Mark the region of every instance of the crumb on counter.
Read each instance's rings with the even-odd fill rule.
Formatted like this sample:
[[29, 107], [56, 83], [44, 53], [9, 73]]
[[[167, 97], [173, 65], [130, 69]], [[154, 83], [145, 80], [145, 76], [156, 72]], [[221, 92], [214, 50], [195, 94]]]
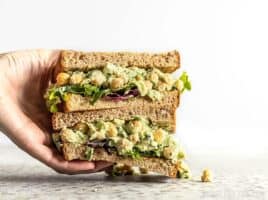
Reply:
[[201, 177], [201, 181], [204, 182], [211, 182], [212, 180], [212, 175], [210, 170], [209, 169], [205, 169], [205, 171], [204, 169]]

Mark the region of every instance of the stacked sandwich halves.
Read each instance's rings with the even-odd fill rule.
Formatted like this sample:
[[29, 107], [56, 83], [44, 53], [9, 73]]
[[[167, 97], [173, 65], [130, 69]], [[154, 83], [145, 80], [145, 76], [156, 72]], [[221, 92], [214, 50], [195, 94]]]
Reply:
[[62, 51], [55, 83], [48, 88], [45, 97], [48, 108], [52, 114], [53, 139], [56, 146], [66, 160], [89, 160], [94, 161], [101, 160], [138, 167], [172, 177], [188, 177], [188, 171], [182, 163], [184, 155], [178, 143], [173, 136], [176, 126], [176, 110], [179, 104], [179, 96], [184, 90], [192, 88], [185, 72], [178, 79], [174, 79], [170, 74], [180, 67], [180, 58], [177, 51], [153, 54], [145, 53], [117, 52], [113, 53]]

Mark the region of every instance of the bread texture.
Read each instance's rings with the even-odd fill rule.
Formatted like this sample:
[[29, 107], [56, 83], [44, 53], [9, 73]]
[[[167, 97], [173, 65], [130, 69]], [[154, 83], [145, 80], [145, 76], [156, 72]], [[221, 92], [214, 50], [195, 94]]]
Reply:
[[130, 67], [134, 66], [144, 68], [157, 68], [162, 71], [170, 73], [176, 71], [180, 66], [180, 54], [176, 51], [172, 51], [164, 53], [149, 53], [127, 52], [85, 52], [69, 50], [65, 50], [61, 52], [60, 67], [62, 71], [71, 71], [76, 70], [87, 71], [92, 69], [104, 67], [107, 63], [111, 63], [119, 65], [123, 67]]
[[176, 90], [173, 91], [165, 92], [163, 96], [165, 97], [159, 101], [153, 101], [144, 97], [137, 97], [122, 101], [116, 101], [106, 100], [100, 99], [97, 101], [92, 105], [90, 102], [90, 97], [84, 97], [80, 95], [74, 94], [68, 94], [68, 96], [64, 104], [64, 111], [67, 112], [82, 111], [91, 110], [108, 109], [125, 107], [129, 109], [130, 111], [134, 108], [132, 107], [137, 107], [140, 109], [152, 108], [161, 107], [174, 108], [174, 110], [178, 107], [179, 103], [179, 92]]
[[[131, 166], [136, 166], [138, 167], [147, 169], [149, 171], [156, 172], [163, 175], [176, 178], [177, 173], [177, 169], [176, 164], [174, 164], [169, 160], [164, 159], [160, 158], [156, 158], [142, 157], [138, 159], [126, 158], [119, 156], [114, 153], [107, 153], [106, 149], [100, 148], [95, 148], [94, 150], [94, 154], [92, 160], [95, 161], [105, 161], [114, 163], [125, 164]], [[79, 146], [69, 143], [64, 143], [62, 148], [63, 152], [64, 159], [69, 161], [74, 160], [86, 160], [85, 156], [86, 146]]]
[[115, 119], [129, 120], [136, 115], [144, 116], [150, 119], [152, 122], [161, 126], [166, 126], [172, 133], [175, 132], [176, 126], [176, 115], [175, 108], [169, 105], [162, 107], [153, 107], [147, 106], [142, 109], [138, 106], [134, 106], [130, 108], [126, 107], [122, 107], [117, 109], [113, 109], [95, 110], [91, 111], [73, 112], [67, 113], [59, 112], [52, 114], [52, 125], [54, 130], [59, 130], [65, 127], [71, 127], [80, 122], [90, 123], [96, 120], [102, 120], [107, 121]]

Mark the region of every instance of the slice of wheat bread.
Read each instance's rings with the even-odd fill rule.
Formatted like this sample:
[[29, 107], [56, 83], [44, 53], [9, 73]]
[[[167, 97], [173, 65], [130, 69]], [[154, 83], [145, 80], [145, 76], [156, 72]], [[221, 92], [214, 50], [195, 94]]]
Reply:
[[90, 123], [96, 120], [102, 120], [107, 121], [111, 120], [116, 119], [128, 120], [137, 115], [144, 116], [150, 119], [154, 123], [163, 126], [167, 127], [172, 133], [175, 132], [176, 126], [176, 113], [175, 108], [170, 106], [160, 107], [145, 107], [141, 110], [139, 106], [129, 108], [127, 107], [123, 107], [115, 109], [106, 109], [89, 111], [75, 112], [71, 112], [67, 113], [59, 112], [52, 114], [52, 126], [54, 130], [59, 130], [65, 127], [71, 127], [80, 122]]
[[[95, 148], [94, 150], [94, 154], [92, 160], [93, 161], [104, 161], [116, 163], [125, 164], [131, 166], [136, 166], [138, 167], [147, 169], [148, 171], [157, 172], [157, 173], [171, 177], [176, 177], [177, 173], [177, 169], [176, 164], [174, 164], [169, 160], [164, 159], [160, 158], [156, 158], [142, 157], [138, 159], [127, 158], [121, 157], [117, 155], [114, 153], [108, 154], [106, 150], [102, 148]], [[79, 146], [69, 143], [64, 143], [62, 147], [64, 159], [68, 161], [75, 160], [86, 160], [85, 156], [86, 146]]]
[[92, 110], [107, 109], [125, 107], [129, 108], [130, 110], [134, 107], [139, 107], [140, 109], [144, 109], [147, 107], [151, 108], [158, 107], [166, 107], [177, 108], [179, 104], [179, 92], [176, 90], [173, 91], [165, 92], [162, 99], [158, 101], [153, 101], [145, 97], [137, 97], [122, 101], [115, 101], [99, 99], [92, 105], [90, 102], [90, 97], [84, 97], [80, 95], [74, 94], [68, 94], [68, 95], [64, 104], [64, 111], [67, 112], [81, 111]]
[[169, 52], [162, 53], [158, 53], [124, 52], [83, 52], [70, 50], [66, 50], [61, 52], [60, 66], [61, 70], [59, 71], [69, 71], [78, 70], [85, 71], [90, 70], [96, 68], [100, 68], [104, 66], [108, 63], [111, 63], [119, 65], [123, 67], [129, 67], [133, 66], [145, 68], [152, 68], [154, 67], [160, 69], [161, 71], [170, 73], [176, 71], [180, 66], [180, 56], [178, 52], [174, 50]]

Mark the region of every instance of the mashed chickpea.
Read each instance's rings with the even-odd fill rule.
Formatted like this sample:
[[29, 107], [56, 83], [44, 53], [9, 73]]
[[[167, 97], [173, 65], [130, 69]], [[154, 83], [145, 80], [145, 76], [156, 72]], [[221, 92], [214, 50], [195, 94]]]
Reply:
[[158, 83], [159, 79], [158, 74], [156, 72], [152, 71], [152, 72], [148, 74], [147, 78], [156, 85]]
[[70, 84], [80, 84], [83, 80], [85, 76], [86, 75], [82, 72], [75, 72], [71, 75], [70, 80]]
[[129, 137], [130, 141], [132, 141], [134, 144], [140, 141], [139, 134], [137, 133], [133, 133], [135, 134], [131, 134]]
[[106, 78], [104, 74], [99, 70], [94, 70], [91, 75], [90, 82], [92, 84], [97, 86], [101, 86], [106, 80]]

